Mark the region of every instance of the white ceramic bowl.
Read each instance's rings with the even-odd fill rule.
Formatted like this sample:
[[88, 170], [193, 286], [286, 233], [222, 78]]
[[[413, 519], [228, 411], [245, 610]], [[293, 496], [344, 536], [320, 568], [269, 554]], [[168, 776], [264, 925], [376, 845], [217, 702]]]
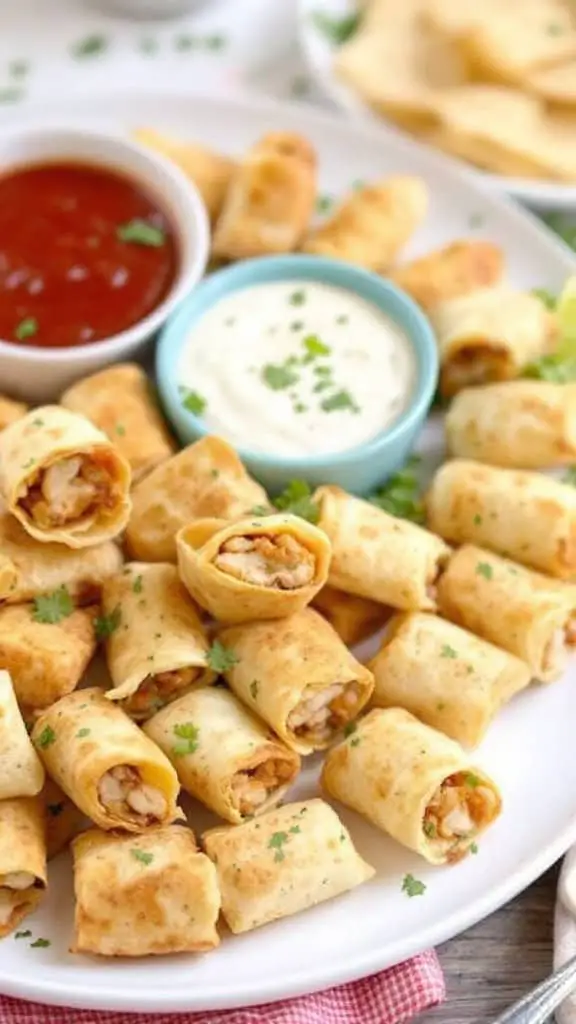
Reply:
[[202, 278], [209, 255], [210, 234], [207, 214], [201, 197], [190, 181], [168, 161], [135, 144], [115, 135], [72, 129], [46, 128], [2, 135], [0, 139], [0, 166], [4, 172], [23, 166], [69, 159], [122, 172], [144, 190], [166, 215], [175, 233], [179, 252], [179, 261], [177, 275], [165, 299], [145, 318], [121, 333], [87, 345], [62, 349], [46, 349], [29, 345], [23, 346], [0, 341], [0, 393], [34, 402], [55, 399], [72, 382], [114, 362], [143, 355], [147, 345], [166, 319]]

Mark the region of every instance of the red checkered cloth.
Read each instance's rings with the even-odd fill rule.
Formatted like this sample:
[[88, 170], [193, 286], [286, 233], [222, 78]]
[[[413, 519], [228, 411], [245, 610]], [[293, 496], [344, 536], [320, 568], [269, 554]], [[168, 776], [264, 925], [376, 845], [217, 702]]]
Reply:
[[442, 1002], [445, 996], [444, 978], [435, 951], [429, 951], [372, 977], [304, 997], [251, 1008], [205, 1013], [164, 1014], [98, 1013], [91, 1011], [48, 1006], [0, 996], [0, 1024], [402, 1024], [427, 1009]]

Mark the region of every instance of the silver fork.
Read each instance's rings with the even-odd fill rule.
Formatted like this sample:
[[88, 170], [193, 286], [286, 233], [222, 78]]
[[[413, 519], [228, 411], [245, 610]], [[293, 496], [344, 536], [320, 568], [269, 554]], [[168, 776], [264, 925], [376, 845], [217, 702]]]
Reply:
[[576, 987], [576, 956], [569, 960], [561, 967], [525, 996], [492, 1022], [492, 1024], [544, 1024], [561, 1003]]

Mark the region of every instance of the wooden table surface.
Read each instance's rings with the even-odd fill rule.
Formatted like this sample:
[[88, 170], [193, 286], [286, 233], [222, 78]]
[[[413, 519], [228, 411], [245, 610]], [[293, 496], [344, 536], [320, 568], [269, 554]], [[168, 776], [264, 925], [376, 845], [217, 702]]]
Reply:
[[465, 933], [439, 947], [438, 952], [446, 976], [447, 998], [446, 1004], [415, 1019], [415, 1024], [489, 1024], [506, 1008], [544, 978], [552, 970], [552, 939], [555, 893], [558, 870], [556, 866], [509, 904]]

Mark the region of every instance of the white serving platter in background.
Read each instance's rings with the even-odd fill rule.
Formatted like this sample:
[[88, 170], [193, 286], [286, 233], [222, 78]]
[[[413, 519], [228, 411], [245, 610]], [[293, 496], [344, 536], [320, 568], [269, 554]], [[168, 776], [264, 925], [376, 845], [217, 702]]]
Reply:
[[[378, 868], [374, 881], [336, 900], [241, 937], [224, 936], [220, 949], [206, 956], [178, 956], [116, 961], [69, 955], [72, 926], [72, 877], [68, 854], [49, 865], [49, 894], [41, 909], [22, 926], [51, 941], [50, 947], [30, 949], [30, 941], [8, 937], [0, 943], [0, 993], [51, 1003], [110, 1010], [163, 1011], [204, 1010], [260, 1003], [306, 993], [373, 973], [458, 933], [497, 908], [527, 886], [576, 840], [576, 662], [558, 683], [530, 688], [503, 710], [475, 757], [502, 786], [504, 815], [479, 843], [479, 853], [450, 868], [431, 868], [350, 812], [339, 809], [362, 855]], [[74, 97], [0, 114], [0, 130], [53, 125], [112, 129], [122, 133], [144, 124], [239, 155], [266, 130], [283, 130], [304, 132], [318, 149], [322, 192], [337, 196], [357, 181], [403, 171], [424, 176], [430, 189], [430, 214], [405, 253], [411, 257], [461, 236], [487, 237], [505, 248], [512, 281], [519, 286], [557, 289], [576, 266], [573, 254], [533, 218], [496, 193], [490, 193], [454, 163], [404, 137], [322, 114], [303, 106], [288, 106], [247, 98], [228, 100], [166, 92], [149, 94], [124, 92], [118, 88], [106, 95]], [[290, 798], [316, 794], [318, 759], [310, 759]], [[438, 422], [425, 428], [421, 448], [431, 462], [441, 457], [442, 433]], [[425, 895], [410, 899], [401, 891], [403, 875], [410, 872], [427, 884]], [[189, 821], [198, 833], [209, 823], [207, 813], [192, 805]]]
[[[383, 134], [383, 143], [393, 135], [403, 135], [400, 129], [372, 110], [353, 89], [337, 77], [334, 70], [335, 45], [317, 25], [315, 16], [319, 13], [331, 19], [338, 20], [356, 11], [360, 0], [298, 0], [298, 34], [301, 50], [311, 75], [323, 92], [342, 110], [348, 113], [355, 122], [362, 121], [379, 129]], [[484, 186], [509, 195], [531, 207], [541, 210], [576, 211], [576, 186], [553, 181], [507, 177], [480, 171], [467, 164], [461, 163], [476, 176]]]

